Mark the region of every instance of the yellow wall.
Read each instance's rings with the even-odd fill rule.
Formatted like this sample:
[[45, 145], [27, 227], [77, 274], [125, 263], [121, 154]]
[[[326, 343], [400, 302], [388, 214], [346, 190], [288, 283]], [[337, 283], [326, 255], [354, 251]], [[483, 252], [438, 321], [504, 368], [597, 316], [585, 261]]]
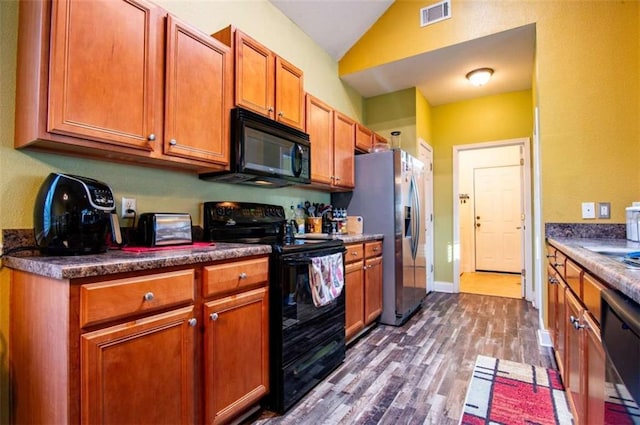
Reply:
[[[109, 183], [118, 199], [123, 195], [136, 197], [139, 212], [167, 210], [190, 213], [196, 224], [199, 220], [199, 203], [209, 200], [236, 200], [268, 202], [285, 206], [306, 199], [311, 201], [329, 203], [328, 193], [298, 189], [258, 189], [235, 185], [226, 185], [200, 181], [196, 175], [74, 158], [58, 155], [13, 150], [18, 8], [18, 1], [0, 1], [0, 234], [2, 229], [31, 228], [33, 205], [36, 191], [49, 172], [58, 171], [88, 176]], [[231, 24], [236, 25], [277, 53], [303, 70], [305, 89], [352, 118], [362, 121], [362, 98], [352, 89], [344, 85], [338, 77], [338, 64], [267, 0], [241, 1], [189, 1], [157, 0], [157, 4], [207, 33], [212, 33]], [[0, 423], [8, 423], [7, 369], [8, 365], [9, 275], [7, 269], [0, 269]]]
[[[535, 99], [531, 102], [539, 107], [542, 216], [542, 222], [581, 222], [580, 203], [584, 201], [611, 201], [612, 218], [609, 223], [624, 223], [624, 207], [640, 197], [640, 100], [640, 2], [545, 0], [498, 2], [490, 0], [452, 1], [452, 18], [423, 28], [419, 26], [419, 9], [434, 2], [430, 1], [397, 0], [380, 19], [340, 61], [340, 74], [344, 75], [531, 23], [536, 25]], [[442, 262], [452, 241], [451, 204], [451, 145], [458, 132], [454, 127], [442, 132], [445, 123], [433, 109], [431, 118], [435, 165], [436, 247], [436, 280], [448, 279], [453, 270], [442, 270]], [[485, 112], [478, 110], [469, 111], [470, 119]]]
[[434, 253], [435, 275], [436, 281], [453, 282], [452, 259], [448, 252], [452, 249], [453, 210], [453, 146], [458, 145], [527, 137], [531, 137], [533, 126], [530, 90], [485, 97], [431, 108], [432, 132], [434, 151], [434, 245], [445, 249], [436, 249]]
[[368, 98], [364, 100], [364, 118], [366, 126], [386, 138], [391, 145], [391, 131], [401, 131], [401, 145], [396, 147], [400, 147], [414, 155], [417, 153], [416, 134], [416, 119], [415, 88], [411, 88], [391, 93]]

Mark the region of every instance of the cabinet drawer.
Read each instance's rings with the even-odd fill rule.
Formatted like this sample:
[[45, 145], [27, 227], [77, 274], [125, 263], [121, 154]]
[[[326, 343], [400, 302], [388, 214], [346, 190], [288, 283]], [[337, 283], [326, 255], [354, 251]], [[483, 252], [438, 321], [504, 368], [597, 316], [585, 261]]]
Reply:
[[604, 286], [593, 277], [586, 273], [583, 275], [582, 300], [585, 306], [598, 323], [600, 323], [601, 313], [601, 293]]
[[347, 263], [355, 262], [364, 258], [364, 248], [363, 244], [352, 244], [346, 246], [345, 261]]
[[582, 299], [582, 275], [583, 273], [581, 268], [570, 260], [566, 260], [565, 265], [565, 280], [576, 296], [578, 298]]
[[365, 258], [369, 258], [382, 255], [382, 241], [376, 241], [374, 242], [367, 242], [365, 245]]
[[138, 277], [126, 278], [91, 284], [83, 285], [80, 290], [80, 326], [85, 327], [109, 320], [116, 319], [143, 312], [150, 312], [174, 305], [190, 303], [194, 302], [194, 279], [195, 273], [193, 269], [153, 274]]
[[207, 297], [214, 295], [232, 292], [237, 290], [254, 286], [268, 281], [268, 257], [237, 261], [205, 267], [203, 271], [203, 296]]

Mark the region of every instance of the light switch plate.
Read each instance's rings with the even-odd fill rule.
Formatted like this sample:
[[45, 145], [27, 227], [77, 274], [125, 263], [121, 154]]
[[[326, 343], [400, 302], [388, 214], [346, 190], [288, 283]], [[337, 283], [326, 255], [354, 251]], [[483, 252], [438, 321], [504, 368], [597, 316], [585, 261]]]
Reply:
[[585, 219], [594, 219], [596, 218], [595, 207], [595, 203], [593, 202], [583, 202], [582, 205], [582, 218]]

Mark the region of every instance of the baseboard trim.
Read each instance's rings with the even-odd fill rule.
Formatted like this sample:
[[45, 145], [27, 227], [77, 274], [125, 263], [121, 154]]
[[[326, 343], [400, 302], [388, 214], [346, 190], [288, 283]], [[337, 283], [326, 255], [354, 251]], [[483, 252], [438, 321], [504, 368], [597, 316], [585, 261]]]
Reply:
[[454, 293], [454, 289], [453, 284], [452, 282], [436, 281], [434, 283], [434, 292], [453, 293]]
[[538, 329], [537, 333], [539, 345], [545, 347], [553, 347], [553, 345], [550, 333], [545, 329]]

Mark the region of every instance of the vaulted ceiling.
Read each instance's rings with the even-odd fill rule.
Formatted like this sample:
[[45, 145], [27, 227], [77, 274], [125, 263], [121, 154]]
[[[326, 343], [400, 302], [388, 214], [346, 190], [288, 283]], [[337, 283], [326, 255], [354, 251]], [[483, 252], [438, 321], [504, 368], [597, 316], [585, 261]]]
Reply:
[[[531, 88], [535, 48], [535, 24], [521, 27], [440, 49], [344, 76], [342, 78], [365, 98], [413, 87], [417, 87], [432, 106], [440, 105], [489, 95], [524, 90]], [[337, 61], [343, 56], [392, 4], [394, 0], [269, 0]], [[481, 67], [491, 67], [496, 70], [490, 83], [481, 87], [473, 87], [464, 77], [469, 71]]]

